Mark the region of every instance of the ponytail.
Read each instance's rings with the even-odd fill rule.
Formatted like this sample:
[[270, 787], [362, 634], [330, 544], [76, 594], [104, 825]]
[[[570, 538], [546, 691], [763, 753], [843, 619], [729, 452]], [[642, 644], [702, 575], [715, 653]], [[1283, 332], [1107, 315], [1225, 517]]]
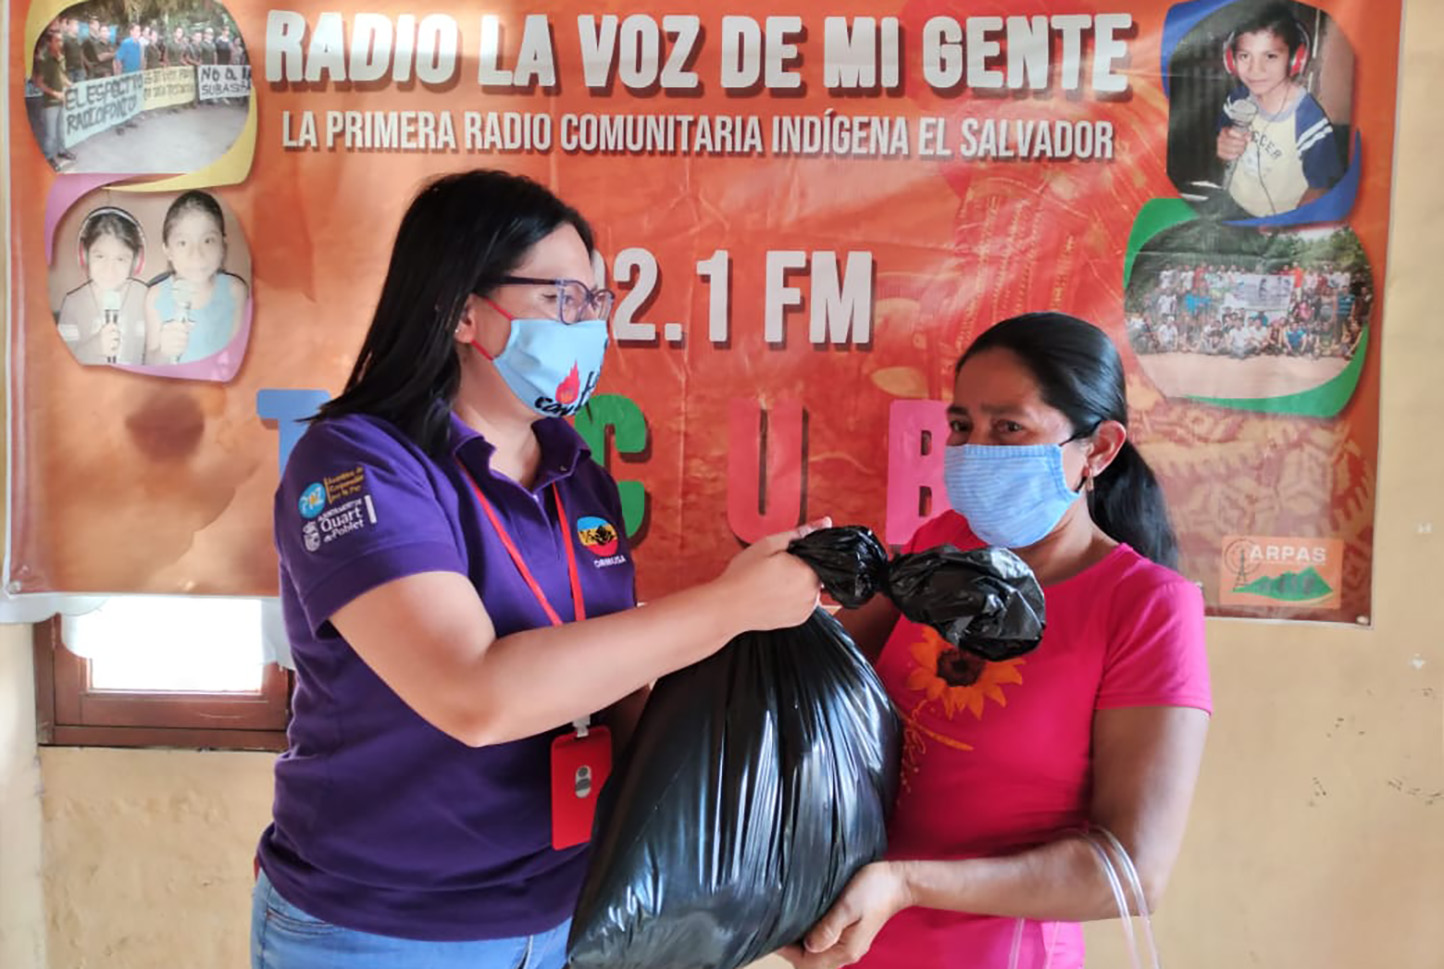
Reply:
[[1177, 568], [1178, 552], [1177, 541], [1169, 516], [1163, 492], [1151, 468], [1131, 442], [1126, 440], [1114, 460], [1095, 480], [1088, 501], [1090, 515], [1099, 528], [1113, 539], [1125, 543], [1150, 560], [1170, 568]]

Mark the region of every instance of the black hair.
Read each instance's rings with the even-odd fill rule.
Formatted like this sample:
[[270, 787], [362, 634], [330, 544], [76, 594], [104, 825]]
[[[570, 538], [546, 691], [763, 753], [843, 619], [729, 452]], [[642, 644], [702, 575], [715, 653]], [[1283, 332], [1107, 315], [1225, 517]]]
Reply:
[[79, 239], [82, 255], [87, 258], [91, 247], [103, 236], [113, 236], [131, 249], [134, 258], [143, 254], [143, 240], [139, 226], [135, 219], [123, 210], [109, 206], [91, 211], [84, 221], [80, 230]]
[[371, 324], [342, 394], [322, 407], [314, 420], [354, 413], [370, 414], [391, 421], [426, 452], [440, 456], [449, 439], [449, 411], [460, 382], [460, 364], [454, 333], [470, 295], [485, 295], [518, 266], [532, 247], [565, 224], [575, 228], [589, 253], [594, 248], [593, 233], [585, 218], [542, 185], [524, 176], [493, 170], [478, 170], [442, 176], [420, 190], [402, 218]]
[[[1076, 437], [1089, 437], [1104, 420], [1128, 426], [1125, 377], [1121, 358], [1111, 339], [1096, 326], [1078, 318], [1055, 312], [1034, 312], [1006, 319], [983, 332], [965, 351], [954, 370], [956, 374], [968, 360], [987, 350], [1004, 349], [1015, 355], [1037, 381], [1044, 402], [1067, 416]], [[1093, 521], [1114, 540], [1124, 542], [1149, 559], [1171, 568], [1177, 564], [1177, 540], [1169, 519], [1165, 497], [1155, 475], [1131, 441], [1126, 440], [1112, 462], [1094, 480], [1087, 504]]]
[[168, 245], [170, 240], [170, 234], [175, 222], [188, 213], [194, 211], [199, 211], [211, 216], [215, 221], [223, 239], [225, 235], [225, 220], [223, 212], [219, 204], [213, 196], [206, 192], [198, 190], [190, 190], [178, 196], [169, 207], [163, 222], [162, 233], [162, 243]]
[[1242, 21], [1234, 30], [1230, 38], [1230, 47], [1236, 54], [1238, 41], [1243, 35], [1263, 32], [1272, 33], [1286, 44], [1291, 59], [1300, 48], [1308, 45], [1309, 39], [1306, 30], [1295, 14], [1291, 5], [1286, 3], [1273, 3], [1260, 9]]

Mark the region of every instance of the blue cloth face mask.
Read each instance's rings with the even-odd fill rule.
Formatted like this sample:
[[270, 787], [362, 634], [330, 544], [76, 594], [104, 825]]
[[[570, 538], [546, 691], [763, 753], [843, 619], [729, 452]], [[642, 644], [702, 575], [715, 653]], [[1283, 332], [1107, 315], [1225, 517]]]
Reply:
[[1030, 546], [1048, 536], [1083, 492], [1070, 489], [1063, 472], [1062, 445], [1052, 444], [1013, 446], [1009, 445], [991, 446], [966, 444], [944, 447], [944, 478], [949, 504], [966, 519], [974, 534], [988, 545], [1015, 548]]
[[508, 340], [502, 351], [494, 357], [476, 340], [471, 344], [495, 366], [512, 392], [535, 412], [544, 417], [571, 416], [587, 403], [597, 384], [609, 339], [608, 326], [605, 320], [583, 320], [568, 324], [554, 319], [528, 319], [513, 317], [494, 303], [490, 304], [511, 322]]

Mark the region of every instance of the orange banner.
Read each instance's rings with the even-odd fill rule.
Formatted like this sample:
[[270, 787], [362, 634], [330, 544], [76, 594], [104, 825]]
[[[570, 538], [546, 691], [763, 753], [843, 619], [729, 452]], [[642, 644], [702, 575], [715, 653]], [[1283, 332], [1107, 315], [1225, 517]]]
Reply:
[[[449, 170], [495, 166], [537, 177], [580, 208], [598, 229], [598, 266], [620, 296], [599, 394], [575, 422], [620, 483], [644, 599], [711, 576], [742, 543], [816, 515], [869, 525], [895, 545], [941, 508], [943, 413], [957, 356], [983, 327], [1024, 310], [1056, 309], [1090, 319], [1112, 333], [1128, 363], [1132, 434], [1166, 486], [1187, 574], [1204, 585], [1213, 614], [1369, 621], [1380, 347], [1400, 14], [1399, 2], [1283, 3], [1283, 18], [1259, 27], [1260, 1], [907, 3], [679, 4], [666, 16], [630, 4], [416, 8], [389, 2], [323, 12], [236, 0], [114, 25], [107, 3], [11, 5], [11, 521], [6, 592], [275, 594], [270, 500], [299, 419], [340, 389], [369, 321], [400, 213], [423, 180]], [[191, 232], [223, 253], [201, 283], [175, 273], [176, 248]], [[1275, 56], [1279, 82], [1263, 94], [1254, 73]]]

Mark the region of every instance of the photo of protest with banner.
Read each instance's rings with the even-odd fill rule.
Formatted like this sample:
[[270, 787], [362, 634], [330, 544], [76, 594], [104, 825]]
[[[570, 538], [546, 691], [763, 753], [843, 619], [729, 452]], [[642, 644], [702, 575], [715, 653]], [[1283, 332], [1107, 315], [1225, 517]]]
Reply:
[[[13, 84], [14, 405], [9, 592], [275, 595], [277, 561], [270, 529], [278, 471], [314, 409], [341, 391], [371, 318], [399, 217], [421, 184], [443, 173], [491, 167], [531, 176], [581, 206], [596, 227], [596, 284], [617, 291], [601, 381], [573, 424], [620, 484], [622, 528], [635, 548], [643, 600], [714, 576], [744, 543], [822, 515], [870, 527], [896, 548], [947, 506], [942, 464], [955, 366], [962, 349], [991, 324], [1026, 311], [1061, 310], [1102, 326], [1124, 356], [1132, 438], [1160, 478], [1179, 539], [1180, 571], [1202, 585], [1210, 614], [1354, 623], [1370, 619], [1380, 372], [1399, 36], [1398, 3], [1289, 3], [1282, 24], [1251, 28], [1258, 0], [1124, 0], [1112, 6], [1045, 0], [996, 12], [940, 3], [761, 4], [590, 7], [566, 0], [541, 8], [228, 2], [161, 16], [133, 4], [192, 70], [94, 96], [128, 119], [67, 149], [20, 109], [21, 85]], [[252, 260], [217, 269], [241, 277], [253, 306], [242, 364], [224, 381], [83, 365], [57, 332], [56, 301], [81, 282], [51, 283], [63, 261], [74, 278], [80, 222], [102, 204], [132, 211], [144, 231], [148, 277], [158, 265], [157, 222], [130, 199], [204, 190], [224, 209], [231, 248], [243, 237]], [[15, 4], [12, 63], [66, 43], [62, 3]], [[1246, 58], [1259, 38], [1284, 51], [1286, 82], [1257, 96], [1224, 51]], [[91, 145], [113, 160], [152, 124], [176, 124], [153, 168], [90, 163]], [[1250, 566], [1251, 548], [1304, 547], [1321, 582]], [[1280, 202], [1261, 217], [1225, 189], [1231, 162]], [[77, 171], [173, 173], [173, 179], [117, 179], [92, 201]], [[1227, 104], [1263, 98], [1256, 135], [1226, 130]], [[193, 162], [189, 138], [205, 140], [205, 163]], [[59, 91], [56, 116], [84, 94]]]
[[65, 6], [47, 25], [34, 44], [31, 56], [18, 62], [28, 64], [26, 111], [34, 137], [52, 168], [65, 173], [170, 174], [198, 170], [220, 158], [235, 142], [246, 122], [251, 88], [244, 44], [220, 4], [152, 4], [138, 16], [132, 8], [99, 0]]

